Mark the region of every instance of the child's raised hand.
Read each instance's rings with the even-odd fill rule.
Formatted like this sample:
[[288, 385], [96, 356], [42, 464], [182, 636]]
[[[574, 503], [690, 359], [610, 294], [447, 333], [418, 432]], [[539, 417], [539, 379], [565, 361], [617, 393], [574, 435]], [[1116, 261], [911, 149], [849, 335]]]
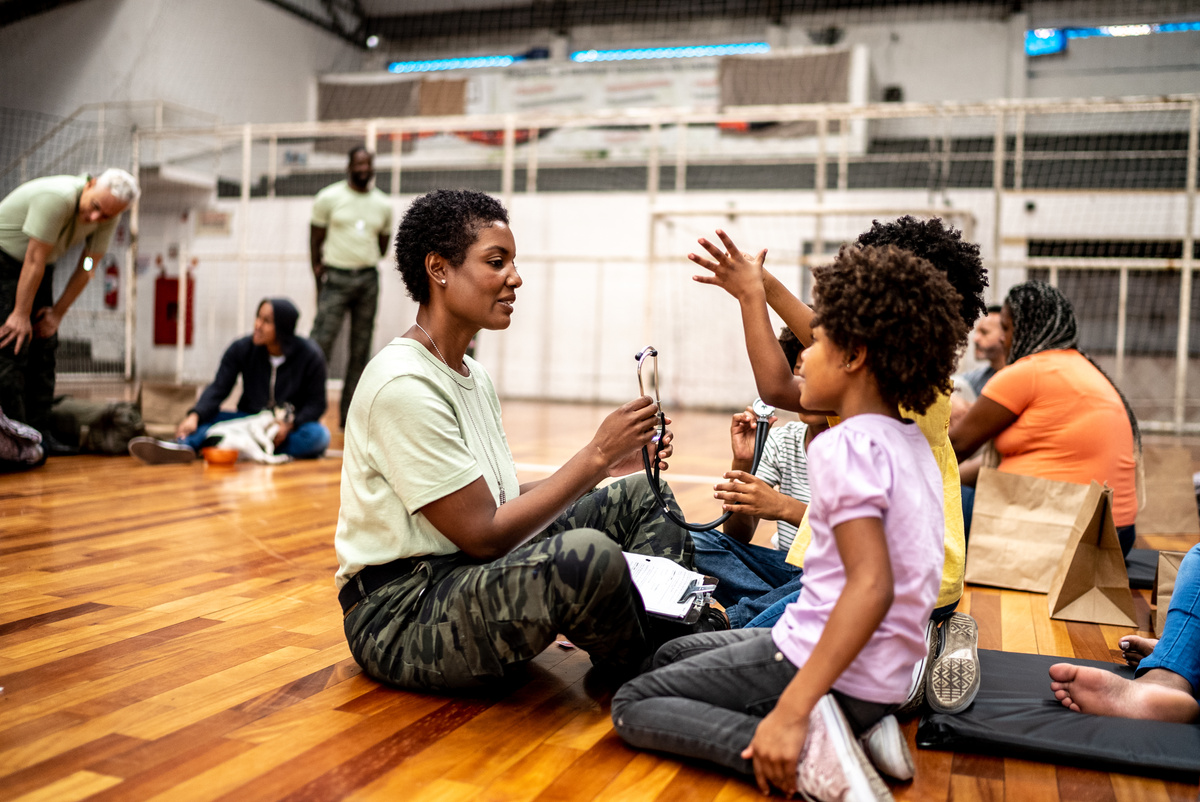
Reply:
[[[735, 413], [732, 418], [731, 427], [731, 442], [732, 456], [735, 461], [749, 463], [753, 461], [756, 435], [757, 417], [750, 406], [743, 412]], [[771, 416], [768, 423], [773, 424], [778, 418]]]
[[711, 255], [712, 259], [692, 253], [687, 254], [690, 260], [709, 271], [713, 275], [693, 275], [693, 281], [719, 286], [740, 300], [755, 294], [765, 294], [763, 287], [763, 271], [767, 250], [763, 249], [755, 256], [741, 252], [724, 231], [719, 229], [715, 232], [724, 246], [723, 250], [704, 238], [699, 239], [698, 243]]
[[758, 788], [765, 794], [769, 794], [772, 785], [786, 794], [790, 795], [796, 792], [797, 767], [808, 729], [807, 717], [792, 721], [777, 707], [760, 722], [750, 744], [741, 754], [742, 759], [752, 759]]

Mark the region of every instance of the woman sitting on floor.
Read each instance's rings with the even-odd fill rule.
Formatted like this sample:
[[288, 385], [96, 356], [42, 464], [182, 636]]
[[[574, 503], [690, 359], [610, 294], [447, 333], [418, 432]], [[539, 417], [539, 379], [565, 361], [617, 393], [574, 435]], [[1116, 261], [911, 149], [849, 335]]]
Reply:
[[[400, 224], [395, 241], [398, 266], [409, 295], [419, 304], [415, 325], [377, 354], [365, 368], [347, 415], [340, 512], [334, 541], [340, 566], [336, 578], [350, 652], [370, 677], [407, 689], [449, 691], [496, 684], [543, 651], [561, 632], [586, 651], [608, 678], [623, 679], [638, 672], [657, 644], [622, 551], [661, 556], [691, 568], [693, 548], [689, 533], [666, 518], [643, 475], [640, 449], [656, 436], [656, 407], [642, 395], [614, 411], [601, 424], [591, 441], [548, 479], [520, 484], [502, 424], [499, 402], [487, 371], [465, 352], [478, 331], [508, 329], [522, 280], [516, 265], [516, 247], [505, 208], [493, 198], [478, 192], [438, 190], [414, 200]], [[604, 478], [640, 473], [593, 491]], [[676, 515], [681, 513], [668, 489], [666, 497]]]
[[[261, 301], [257, 310], [252, 334], [234, 341], [224, 353], [215, 378], [177, 427], [175, 443], [147, 437], [134, 438], [129, 445], [130, 455], [148, 464], [191, 462], [204, 443], [213, 424], [279, 408], [290, 408], [288, 414], [278, 415], [279, 427], [274, 440], [275, 453], [300, 459], [319, 457], [330, 443], [330, 432], [319, 420], [326, 410], [326, 365], [322, 353], [312, 341], [294, 334], [299, 312], [291, 301], [284, 298], [269, 298]], [[221, 411], [221, 405], [234, 389], [240, 375], [242, 382], [242, 391], [235, 411]]]
[[[959, 459], [966, 459], [990, 439], [1000, 455], [999, 471], [1083, 484], [1096, 480], [1114, 488], [1113, 517], [1124, 554], [1133, 547], [1138, 504], [1136, 484], [1137, 458], [1141, 445], [1137, 420], [1124, 396], [1095, 362], [1078, 350], [1077, 324], [1071, 304], [1056, 288], [1044, 283], [1031, 281], [1012, 287], [1000, 312], [1004, 344], [1009, 353], [1008, 364], [989, 380], [978, 400], [949, 433]], [[973, 488], [976, 476], [964, 471], [963, 482]], [[970, 506], [974, 490], [964, 490], [965, 508]]]

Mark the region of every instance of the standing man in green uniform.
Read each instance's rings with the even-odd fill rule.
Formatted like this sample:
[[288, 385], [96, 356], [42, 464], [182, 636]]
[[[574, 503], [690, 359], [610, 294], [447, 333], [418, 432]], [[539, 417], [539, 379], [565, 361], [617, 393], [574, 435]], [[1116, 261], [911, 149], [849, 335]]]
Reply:
[[[98, 177], [63, 175], [35, 179], [22, 184], [0, 202], [0, 405], [7, 417], [27, 423], [45, 434], [54, 393], [58, 325], [90, 279], [92, 266], [98, 264], [107, 251], [120, 214], [141, 194], [136, 179], [124, 170], [109, 168]], [[57, 303], [53, 298], [53, 264], [67, 251], [82, 242], [83, 249], [75, 269]]]
[[374, 176], [373, 155], [364, 146], [357, 146], [349, 152], [348, 178], [322, 189], [316, 196], [310, 227], [311, 262], [318, 289], [318, 309], [310, 335], [329, 362], [334, 343], [346, 313], [351, 314], [349, 356], [340, 405], [340, 423], [344, 429], [351, 399], [360, 376], [369, 359], [377, 304], [379, 283], [377, 264], [387, 249], [392, 219], [391, 205], [386, 195], [370, 185]]

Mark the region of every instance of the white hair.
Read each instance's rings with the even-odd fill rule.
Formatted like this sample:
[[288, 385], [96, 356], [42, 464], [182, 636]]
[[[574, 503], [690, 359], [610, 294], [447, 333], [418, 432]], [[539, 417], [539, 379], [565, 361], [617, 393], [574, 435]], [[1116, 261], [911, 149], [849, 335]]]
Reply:
[[138, 182], [129, 172], [118, 168], [108, 168], [97, 178], [97, 186], [108, 189], [109, 193], [116, 199], [125, 205], [129, 205], [140, 196], [140, 188]]

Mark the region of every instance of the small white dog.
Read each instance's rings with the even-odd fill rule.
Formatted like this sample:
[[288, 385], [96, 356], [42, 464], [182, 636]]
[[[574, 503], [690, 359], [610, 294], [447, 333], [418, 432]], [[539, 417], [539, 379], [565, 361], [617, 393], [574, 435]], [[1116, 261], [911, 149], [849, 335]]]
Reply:
[[274, 450], [274, 439], [279, 430], [280, 422], [271, 410], [264, 410], [253, 415], [215, 423], [208, 429], [207, 438], [220, 437], [219, 447], [236, 449], [241, 457], [265, 464], [279, 464], [291, 461], [293, 457], [286, 455], [275, 455]]

